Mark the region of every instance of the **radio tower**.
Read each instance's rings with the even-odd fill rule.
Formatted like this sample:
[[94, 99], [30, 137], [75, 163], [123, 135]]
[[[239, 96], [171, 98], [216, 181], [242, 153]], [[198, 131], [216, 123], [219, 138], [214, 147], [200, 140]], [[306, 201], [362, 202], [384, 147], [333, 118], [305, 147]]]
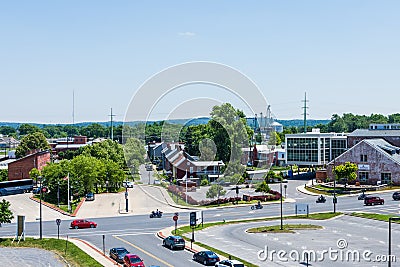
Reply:
[[301, 101], [304, 102], [304, 108], [303, 106], [304, 112], [302, 115], [304, 115], [304, 133], [308, 132], [307, 131], [306, 124], [307, 119], [307, 115], [310, 115], [307, 112], [308, 107], [307, 106], [307, 102], [309, 102], [306, 97], [306, 93], [305, 91], [305, 96], [304, 100]]
[[113, 114], [112, 109], [111, 107], [111, 112], [109, 116], [110, 116], [111, 123], [110, 127], [111, 125], [111, 140], [113, 140], [113, 117], [117, 115]]

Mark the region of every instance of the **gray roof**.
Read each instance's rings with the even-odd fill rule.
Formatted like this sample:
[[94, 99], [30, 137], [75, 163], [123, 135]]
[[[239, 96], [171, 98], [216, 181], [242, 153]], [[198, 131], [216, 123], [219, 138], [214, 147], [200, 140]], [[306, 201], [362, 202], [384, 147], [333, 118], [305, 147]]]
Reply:
[[400, 130], [378, 130], [360, 129], [356, 129], [356, 130], [349, 134], [348, 136], [353, 137], [353, 136], [356, 137], [358, 136], [363, 137], [375, 137], [394, 136], [400, 136]]
[[392, 145], [383, 139], [366, 139], [362, 141], [366, 143], [373, 147], [378, 151], [390, 158], [397, 163], [400, 164], [400, 148]]

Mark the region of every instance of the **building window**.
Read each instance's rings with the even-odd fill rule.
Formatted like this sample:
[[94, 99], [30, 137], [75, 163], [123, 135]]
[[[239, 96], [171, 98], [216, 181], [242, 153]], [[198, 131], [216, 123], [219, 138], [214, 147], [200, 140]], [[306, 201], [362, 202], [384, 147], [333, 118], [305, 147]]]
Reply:
[[390, 184], [392, 180], [391, 177], [391, 173], [381, 173], [381, 180], [382, 184]]
[[190, 167], [190, 173], [193, 173], [193, 167]]
[[364, 154], [360, 155], [360, 162], [367, 162], [367, 155], [362, 155]]
[[369, 177], [369, 173], [367, 172], [360, 171], [358, 177], [359, 175], [359, 181], [362, 182], [367, 182], [367, 181]]

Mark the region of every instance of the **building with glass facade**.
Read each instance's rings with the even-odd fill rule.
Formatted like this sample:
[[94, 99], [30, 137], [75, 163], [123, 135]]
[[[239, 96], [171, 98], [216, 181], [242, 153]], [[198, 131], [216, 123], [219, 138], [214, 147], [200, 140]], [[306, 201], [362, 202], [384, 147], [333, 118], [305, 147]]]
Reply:
[[341, 133], [320, 133], [318, 129], [315, 129], [311, 132], [296, 134], [288, 134], [285, 136], [286, 150], [286, 155], [285, 162], [287, 165], [310, 166], [323, 166], [327, 164], [336, 157], [343, 153], [347, 150], [347, 134]]

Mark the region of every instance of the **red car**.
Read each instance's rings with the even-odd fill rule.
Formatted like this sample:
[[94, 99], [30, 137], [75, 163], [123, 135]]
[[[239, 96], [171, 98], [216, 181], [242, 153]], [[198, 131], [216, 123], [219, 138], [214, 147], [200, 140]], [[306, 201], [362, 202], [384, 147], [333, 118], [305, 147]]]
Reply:
[[124, 265], [122, 266], [129, 267], [133, 266], [138, 267], [145, 267], [143, 260], [138, 256], [134, 254], [126, 254], [123, 261], [124, 263]]
[[78, 219], [71, 222], [70, 227], [75, 229], [82, 228], [95, 228], [97, 227], [97, 223], [94, 222], [89, 220], [83, 219]]

